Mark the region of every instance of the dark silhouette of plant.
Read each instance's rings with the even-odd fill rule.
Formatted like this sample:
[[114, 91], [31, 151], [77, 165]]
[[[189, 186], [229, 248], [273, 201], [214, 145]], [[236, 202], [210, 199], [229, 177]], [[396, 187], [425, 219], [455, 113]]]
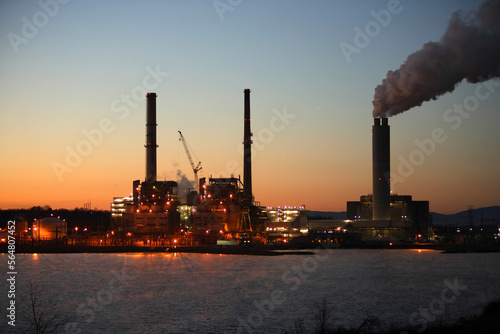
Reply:
[[53, 300], [46, 297], [42, 287], [30, 280], [27, 286], [27, 293], [26, 300], [22, 308], [21, 320], [22, 320], [20, 325], [23, 332], [33, 334], [56, 334], [62, 332], [63, 327], [68, 321], [61, 314], [57, 307], [57, 303]]
[[332, 330], [331, 325], [332, 311], [328, 303], [326, 298], [324, 298], [320, 304], [316, 304], [314, 309], [315, 329], [314, 333], [321, 334], [328, 334]]

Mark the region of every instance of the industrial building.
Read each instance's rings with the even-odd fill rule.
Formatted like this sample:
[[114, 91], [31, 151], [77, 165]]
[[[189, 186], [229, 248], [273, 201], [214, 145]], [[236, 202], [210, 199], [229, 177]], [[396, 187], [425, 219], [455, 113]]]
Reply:
[[349, 231], [361, 233], [366, 240], [378, 235], [390, 235], [400, 240], [412, 241], [416, 239], [421, 241], [430, 239], [432, 235], [432, 231], [429, 210], [429, 201], [413, 201], [412, 196], [408, 195], [390, 195], [389, 219], [385, 220], [376, 220], [372, 219], [374, 206], [373, 195], [365, 195], [360, 197], [360, 201], [351, 201], [347, 202], [347, 218], [349, 221]]
[[285, 206], [283, 207], [280, 206], [276, 207], [267, 207], [263, 210], [264, 214], [267, 218], [263, 226], [267, 234], [268, 240], [286, 240], [286, 239], [300, 236], [304, 233], [308, 233], [308, 227], [307, 212], [304, 206]]
[[178, 184], [174, 181], [157, 181], [157, 140], [156, 129], [157, 125], [156, 120], [156, 93], [147, 93], [146, 96], [146, 173], [144, 181], [136, 180], [132, 182], [132, 188], [131, 197], [115, 197], [111, 206], [114, 229], [126, 233], [134, 233], [135, 236], [147, 236], [156, 240], [160, 239], [163, 241], [178, 233], [180, 229], [180, 214], [177, 208], [179, 204], [178, 193]]
[[391, 195], [390, 184], [390, 129], [387, 118], [375, 118], [372, 130], [372, 178], [373, 194], [361, 196], [359, 201], [347, 201], [347, 217], [349, 221], [346, 227], [349, 232], [359, 233], [365, 241], [378, 236], [392, 237], [398, 240], [417, 240], [424, 241], [432, 238], [432, 232], [428, 201], [414, 201], [410, 195]]
[[113, 197], [113, 201], [111, 204], [111, 215], [112, 219], [120, 219], [126, 211], [126, 207], [134, 204], [132, 195], [127, 197]]
[[201, 162], [194, 163], [188, 146], [181, 132], [179, 134], [195, 176], [197, 191], [191, 191], [185, 200], [179, 197], [177, 181], [156, 181], [156, 150], [158, 146], [156, 142], [156, 93], [146, 93], [146, 175], [144, 181], [137, 180], [133, 181], [132, 192], [128, 197], [114, 197], [111, 206], [113, 225], [116, 231], [139, 238], [168, 240], [181, 234], [191, 233], [210, 243], [216, 239], [250, 240], [266, 242], [262, 232], [267, 233], [274, 239], [291, 238], [307, 231], [307, 218], [304, 206], [270, 208], [261, 207], [259, 202], [255, 201], [252, 189], [252, 142], [250, 103], [250, 89], [245, 89], [243, 104], [244, 133], [243, 138], [243, 180], [233, 175], [223, 178], [204, 177], [198, 180], [197, 172], [201, 169]]
[[67, 236], [67, 225], [66, 221], [60, 219], [55, 217], [47, 217], [35, 221], [32, 226], [32, 236], [33, 240], [40, 241], [46, 241], [57, 240]]
[[167, 241], [189, 233], [196, 236], [203, 242], [213, 242], [219, 239], [285, 242], [293, 238], [309, 234], [317, 240], [326, 244], [347, 240], [351, 241], [368, 240], [374, 237], [384, 236], [404, 240], [426, 240], [432, 238], [432, 232], [429, 211], [429, 203], [425, 201], [414, 201], [411, 195], [401, 196], [390, 193], [390, 130], [387, 118], [375, 118], [372, 130], [372, 178], [373, 194], [361, 196], [359, 201], [347, 201], [347, 221], [308, 221], [305, 206], [263, 207], [254, 198], [252, 188], [252, 142], [250, 103], [250, 89], [244, 89], [243, 180], [235, 176], [215, 178], [211, 177], [198, 179], [197, 173], [201, 168], [201, 162], [195, 165], [184, 137], [179, 130], [179, 134], [195, 176], [197, 191], [190, 191], [185, 200], [181, 199], [178, 192], [178, 184], [174, 181], [157, 181], [156, 176], [156, 151], [158, 146], [156, 140], [156, 93], [146, 93], [146, 173], [144, 181], [136, 180], [132, 182], [132, 191], [129, 197], [114, 197], [111, 207], [114, 230], [138, 237], [144, 236], [148, 239]]
[[194, 231], [200, 233], [204, 232], [210, 234], [227, 232], [233, 237], [247, 236], [256, 229], [260, 229], [262, 223], [265, 219], [264, 213], [258, 202], [255, 201], [252, 190], [252, 162], [251, 151], [252, 139], [250, 109], [250, 89], [244, 89], [244, 134], [243, 143], [244, 147], [243, 166], [243, 182], [238, 178], [232, 176], [228, 178], [203, 178], [199, 180], [199, 191], [198, 206], [194, 218]]
[[249, 211], [245, 210], [244, 199], [244, 192], [242, 184], [239, 178], [231, 177], [229, 178], [201, 178], [199, 182], [199, 187], [200, 191], [199, 198], [199, 203], [194, 218], [194, 231], [199, 232], [210, 232], [214, 231], [218, 234], [220, 231], [227, 232], [234, 232], [251, 231], [252, 225], [249, 216]]
[[[255, 227], [261, 224], [263, 217], [259, 203], [254, 201], [252, 190], [251, 151], [252, 138], [250, 112], [250, 89], [244, 89], [244, 136], [243, 140], [244, 148], [244, 172], [243, 181], [233, 176], [226, 178], [202, 178], [197, 182], [198, 190], [188, 194], [185, 204], [181, 205], [182, 200], [179, 196], [177, 181], [156, 181], [156, 151], [158, 146], [156, 140], [156, 93], [146, 93], [146, 175], [144, 181], [134, 180], [130, 197], [114, 197], [111, 207], [114, 229], [123, 233], [132, 233], [135, 237], [145, 236], [156, 239], [167, 240], [181, 233], [181, 226], [199, 234], [222, 234], [237, 237], [242, 234], [248, 237]], [[195, 166], [182, 133], [179, 133], [197, 180], [197, 172], [201, 169], [200, 162]]]

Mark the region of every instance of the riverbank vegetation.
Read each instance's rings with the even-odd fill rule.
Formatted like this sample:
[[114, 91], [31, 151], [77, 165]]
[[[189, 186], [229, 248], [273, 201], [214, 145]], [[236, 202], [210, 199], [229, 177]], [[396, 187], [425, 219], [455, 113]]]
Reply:
[[415, 333], [436, 334], [495, 334], [500, 333], [500, 300], [492, 302], [486, 306], [481, 314], [462, 318], [455, 322], [451, 323], [438, 322], [424, 326], [420, 325], [414, 326], [399, 326], [383, 324], [379, 319], [371, 317], [364, 320], [358, 325], [348, 328], [337, 324], [333, 321], [334, 313], [332, 309], [325, 300], [320, 304], [316, 305], [313, 311], [314, 324], [312, 328], [306, 328], [303, 319], [297, 319], [293, 328], [284, 332], [283, 334], [411, 334]]

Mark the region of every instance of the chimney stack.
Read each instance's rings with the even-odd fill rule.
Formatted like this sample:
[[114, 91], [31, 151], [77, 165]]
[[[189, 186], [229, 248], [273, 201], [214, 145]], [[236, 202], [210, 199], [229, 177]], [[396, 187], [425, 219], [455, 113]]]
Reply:
[[390, 130], [387, 118], [375, 118], [372, 130], [372, 145], [373, 177], [373, 211], [372, 220], [390, 220]]
[[158, 146], [156, 140], [156, 126], [157, 128], [156, 119], [156, 93], [146, 93], [147, 100], [146, 105], [146, 170], [146, 177], [145, 181], [148, 182], [156, 181], [157, 173], [157, 159], [156, 150]]
[[252, 136], [250, 124], [250, 95], [251, 89], [245, 89], [244, 92], [244, 151], [244, 175], [243, 179], [244, 189], [244, 195], [245, 201], [248, 206], [252, 206], [253, 197], [252, 190], [251, 151], [251, 145], [253, 142], [251, 138]]

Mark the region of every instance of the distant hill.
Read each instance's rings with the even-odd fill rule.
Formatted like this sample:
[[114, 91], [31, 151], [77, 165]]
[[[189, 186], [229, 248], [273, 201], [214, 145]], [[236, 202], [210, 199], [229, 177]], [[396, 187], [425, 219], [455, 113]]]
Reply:
[[[475, 226], [484, 225], [500, 224], [500, 206], [493, 206], [489, 207], [479, 208], [472, 210], [472, 221]], [[433, 225], [442, 225], [451, 224], [459, 226], [469, 226], [470, 222], [470, 214], [469, 210], [465, 210], [454, 214], [447, 215], [431, 212], [432, 219]]]
[[[474, 209], [472, 211], [473, 222], [475, 226], [479, 226], [480, 224], [487, 225], [491, 225], [500, 224], [500, 206], [493, 206]], [[446, 225], [446, 223], [461, 226], [469, 226], [469, 210], [465, 210], [454, 214], [447, 215], [434, 212], [431, 213], [433, 225]], [[307, 211], [307, 216], [309, 220], [343, 220], [347, 219], [347, 212], [311, 211]]]
[[317, 211], [307, 211], [307, 214], [308, 220], [343, 220], [347, 219], [347, 212], [337, 212]]

